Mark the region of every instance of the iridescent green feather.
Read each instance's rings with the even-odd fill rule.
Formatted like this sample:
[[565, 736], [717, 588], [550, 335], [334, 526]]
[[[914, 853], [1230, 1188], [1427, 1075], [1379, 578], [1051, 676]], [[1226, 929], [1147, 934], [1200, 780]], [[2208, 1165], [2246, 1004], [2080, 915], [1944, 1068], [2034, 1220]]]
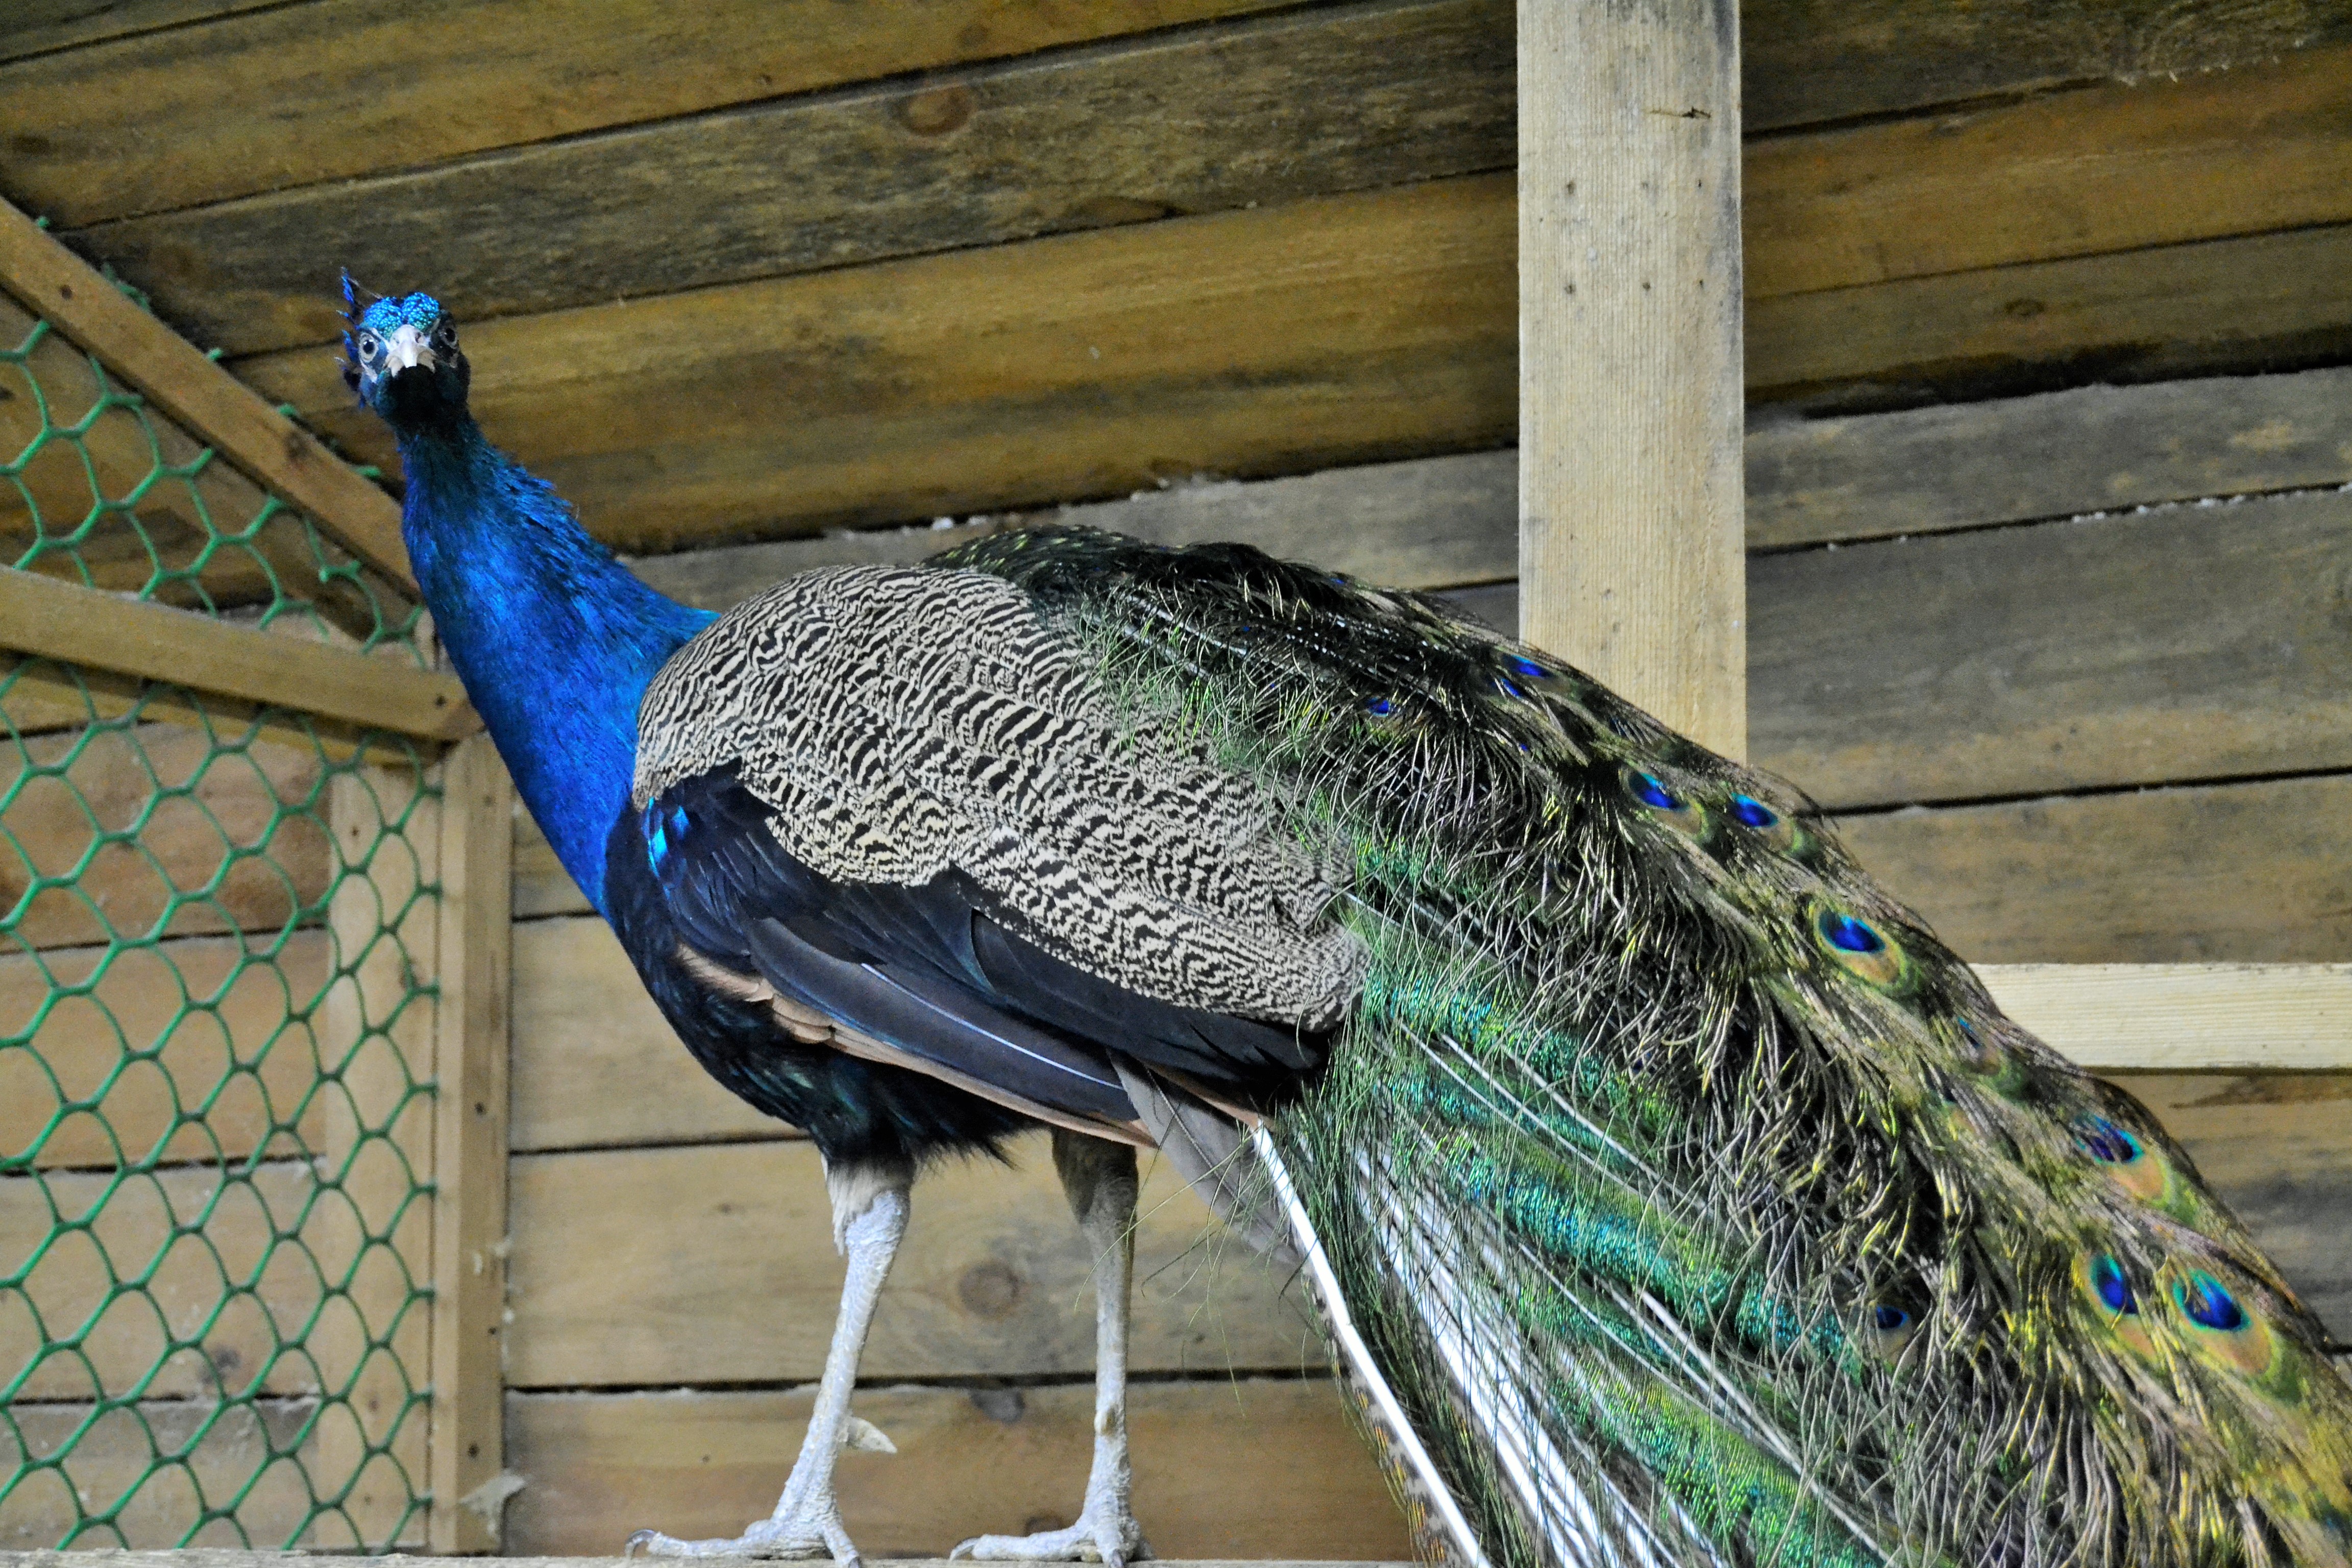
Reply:
[[1967, 968], [1859, 873], [1803, 796], [1681, 740], [1579, 674], [1433, 606], [1226, 546], [1171, 552], [1083, 530], [1000, 534], [951, 559], [1025, 584], [1099, 655], [1101, 679], [1137, 729], [1261, 778], [1307, 851], [1335, 868], [1373, 967], [1330, 1068], [1276, 1131], [1355, 1317], [1498, 1563], [1562, 1561], [1566, 1538], [1671, 1563], [2352, 1564], [2352, 1394], [2325, 1358], [2323, 1331], [2142, 1108], [2076, 1070], [2001, 1016]]

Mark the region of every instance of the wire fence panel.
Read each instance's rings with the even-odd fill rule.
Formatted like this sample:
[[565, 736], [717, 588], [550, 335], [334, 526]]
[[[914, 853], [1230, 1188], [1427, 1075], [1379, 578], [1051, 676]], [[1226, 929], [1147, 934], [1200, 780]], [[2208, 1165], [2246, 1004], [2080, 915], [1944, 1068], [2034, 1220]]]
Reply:
[[[439, 797], [430, 756], [410, 742], [0, 651], [0, 1547], [231, 1545], [379, 1549], [425, 1539]], [[0, 563], [418, 666], [431, 661], [419, 610], [394, 585], [123, 387], [48, 324], [0, 297]]]

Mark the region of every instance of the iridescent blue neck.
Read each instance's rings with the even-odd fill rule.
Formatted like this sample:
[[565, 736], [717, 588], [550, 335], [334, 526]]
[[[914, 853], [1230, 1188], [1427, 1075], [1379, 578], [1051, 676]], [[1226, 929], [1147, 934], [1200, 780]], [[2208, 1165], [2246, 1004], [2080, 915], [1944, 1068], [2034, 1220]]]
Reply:
[[407, 485], [404, 521], [407, 548], [443, 644], [530, 809], [563, 864], [601, 912], [605, 840], [626, 799], [633, 771], [637, 709], [653, 673], [713, 616], [670, 601], [643, 584], [581, 528], [566, 502], [488, 443], [469, 418], [399, 433]]

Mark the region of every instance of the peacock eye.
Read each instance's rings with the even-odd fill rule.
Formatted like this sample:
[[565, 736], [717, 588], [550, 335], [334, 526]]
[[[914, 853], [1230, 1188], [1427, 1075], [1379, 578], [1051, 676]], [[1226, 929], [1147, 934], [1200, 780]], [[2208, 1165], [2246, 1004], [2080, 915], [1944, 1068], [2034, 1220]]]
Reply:
[[357, 336], [356, 344], [359, 354], [364, 359], [373, 361], [380, 354], [382, 347], [381, 338], [372, 331], [362, 331]]
[[455, 348], [457, 342], [457, 334], [454, 327], [446, 318], [437, 322], [431, 335], [430, 342], [436, 351], [446, 352]]

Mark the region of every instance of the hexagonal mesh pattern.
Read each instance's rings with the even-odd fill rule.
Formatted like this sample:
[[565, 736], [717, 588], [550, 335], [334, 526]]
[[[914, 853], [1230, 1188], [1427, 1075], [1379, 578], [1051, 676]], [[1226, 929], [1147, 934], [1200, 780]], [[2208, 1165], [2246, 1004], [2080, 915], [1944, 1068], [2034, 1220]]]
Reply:
[[364, 647], [414, 643], [419, 611], [394, 584], [325, 537], [310, 519], [271, 496], [119, 383], [98, 360], [71, 344], [56, 328], [0, 294], [0, 563], [271, 627]]
[[[380, 1548], [421, 1540], [424, 1531], [437, 798], [423, 755], [400, 738], [323, 730], [300, 713], [218, 703], [195, 692], [0, 653], [0, 1551], [56, 1546], [288, 1545]], [[48, 324], [0, 300], [0, 562], [276, 631], [422, 662], [418, 613], [400, 591], [124, 389]]]

